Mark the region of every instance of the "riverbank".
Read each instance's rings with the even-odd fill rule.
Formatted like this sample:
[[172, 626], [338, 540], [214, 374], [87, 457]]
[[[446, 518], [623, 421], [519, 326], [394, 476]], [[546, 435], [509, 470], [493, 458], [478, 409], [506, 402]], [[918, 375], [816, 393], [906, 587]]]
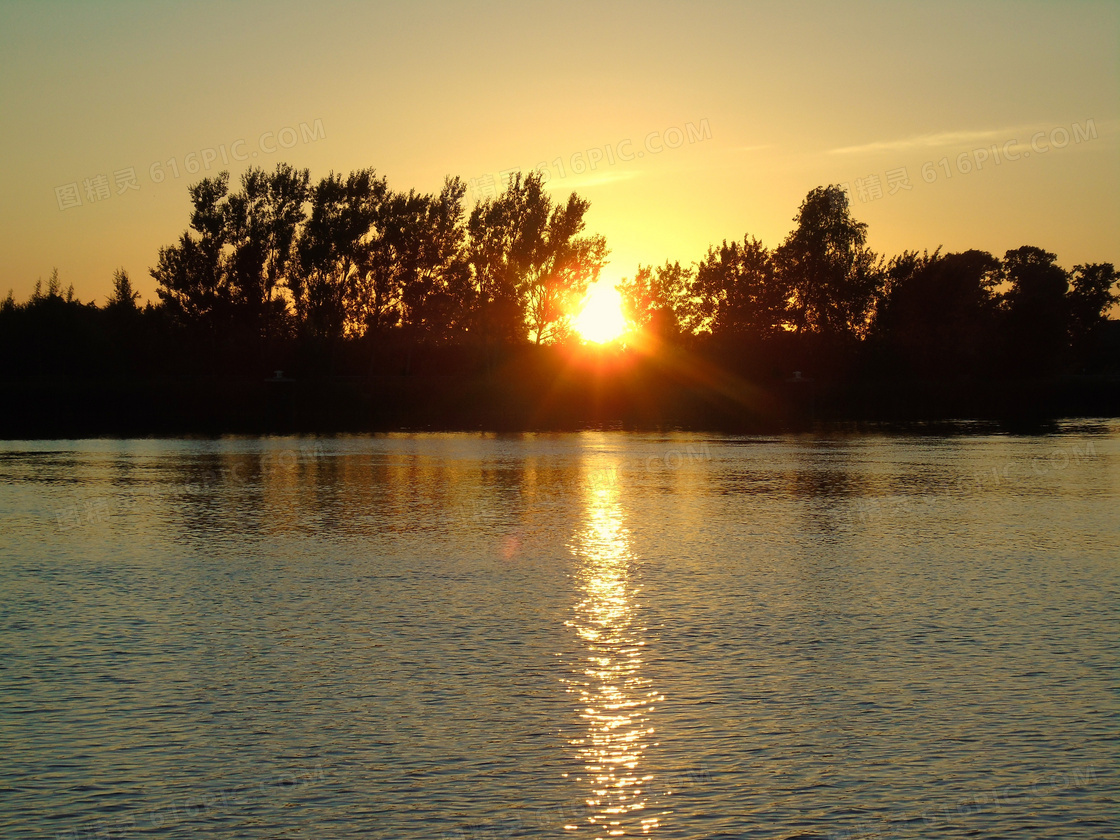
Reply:
[[603, 373], [585, 370], [541, 372], [521, 369], [472, 378], [448, 376], [311, 377], [202, 377], [17, 381], [0, 384], [7, 408], [0, 417], [0, 436], [7, 438], [52, 438], [203, 434], [336, 433], [415, 429], [515, 431], [597, 428], [722, 430], [758, 433], [803, 429], [819, 423], [841, 422], [918, 423], [970, 419], [987, 420], [1011, 426], [1063, 418], [1120, 416], [1120, 376], [1092, 376], [992, 381], [961, 379], [953, 381], [882, 380], [859, 382], [834, 382], [794, 377], [749, 380], [730, 376], [712, 382], [685, 381], [647, 368]]

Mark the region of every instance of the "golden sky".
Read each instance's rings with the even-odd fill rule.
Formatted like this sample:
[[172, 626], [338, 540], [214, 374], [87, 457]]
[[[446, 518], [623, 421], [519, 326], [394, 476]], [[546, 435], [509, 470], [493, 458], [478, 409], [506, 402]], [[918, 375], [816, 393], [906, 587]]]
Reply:
[[989, 250], [1035, 245], [1057, 253], [1062, 266], [1120, 259], [1120, 2], [915, 2], [461, 3], [292, 3], [2, 2], [0, 6], [0, 140], [4, 177], [0, 198], [0, 296], [10, 287], [21, 301], [54, 266], [82, 300], [105, 302], [114, 268], [125, 267], [144, 297], [156, 297], [148, 270], [188, 224], [187, 185], [208, 174], [287, 162], [320, 175], [373, 165], [397, 189], [438, 190], [445, 175], [458, 175], [469, 183], [468, 202], [500, 189], [503, 171], [544, 166], [558, 198], [574, 190], [591, 201], [587, 232], [604, 234], [611, 252], [606, 278], [632, 275], [637, 264], [698, 260], [711, 243], [750, 234], [775, 247], [790, 230], [798, 205], [810, 188], [829, 183], [848, 184], [856, 217], [869, 223], [871, 247], [889, 255], [906, 249]]

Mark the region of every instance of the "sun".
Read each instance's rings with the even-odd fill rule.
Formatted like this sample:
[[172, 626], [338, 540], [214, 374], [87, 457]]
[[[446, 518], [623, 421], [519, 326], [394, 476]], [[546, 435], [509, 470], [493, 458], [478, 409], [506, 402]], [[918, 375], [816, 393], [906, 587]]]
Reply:
[[623, 314], [621, 296], [612, 283], [601, 280], [592, 285], [587, 292], [580, 310], [573, 320], [573, 325], [577, 333], [586, 341], [597, 343], [607, 343], [620, 337], [627, 331], [628, 325]]

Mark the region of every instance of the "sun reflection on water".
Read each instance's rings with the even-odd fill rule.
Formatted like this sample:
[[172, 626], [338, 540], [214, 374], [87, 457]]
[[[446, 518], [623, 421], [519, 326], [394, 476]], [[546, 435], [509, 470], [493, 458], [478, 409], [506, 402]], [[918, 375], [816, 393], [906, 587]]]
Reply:
[[[656, 734], [650, 718], [656, 703], [663, 700], [641, 671], [647, 640], [635, 599], [639, 591], [631, 579], [632, 555], [615, 481], [590, 481], [586, 483], [587, 522], [572, 544], [572, 550], [581, 561], [575, 576], [580, 598], [567, 625], [576, 631], [584, 646], [584, 657], [573, 667], [567, 690], [579, 698], [580, 736], [569, 740], [584, 764], [584, 774], [578, 778], [586, 790], [586, 825], [598, 838], [651, 833], [668, 812], [660, 808], [652, 792], [654, 779], [642, 762]], [[572, 832], [584, 827], [571, 823], [564, 827]], [[617, 474], [598, 471], [593, 477]]]

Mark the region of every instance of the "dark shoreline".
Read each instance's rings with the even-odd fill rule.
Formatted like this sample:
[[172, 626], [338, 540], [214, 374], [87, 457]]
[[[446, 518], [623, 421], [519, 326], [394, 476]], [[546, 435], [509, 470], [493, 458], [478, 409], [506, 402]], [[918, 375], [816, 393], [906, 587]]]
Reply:
[[373, 433], [395, 431], [471, 431], [500, 433], [600, 429], [640, 431], [711, 431], [746, 434], [770, 434], [864, 427], [922, 433], [969, 431], [1043, 433], [1058, 419], [1120, 417], [1120, 376], [1109, 375], [990, 381], [963, 379], [951, 382], [881, 381], [838, 383], [784, 380], [753, 382], [739, 379], [717, 388], [667, 381], [647, 371], [626, 376], [507, 380], [494, 377], [398, 376], [269, 380], [258, 377], [194, 377], [66, 381], [51, 379], [0, 383], [7, 409], [0, 414], [0, 437], [7, 439], [62, 439], [88, 437], [115, 437]]

